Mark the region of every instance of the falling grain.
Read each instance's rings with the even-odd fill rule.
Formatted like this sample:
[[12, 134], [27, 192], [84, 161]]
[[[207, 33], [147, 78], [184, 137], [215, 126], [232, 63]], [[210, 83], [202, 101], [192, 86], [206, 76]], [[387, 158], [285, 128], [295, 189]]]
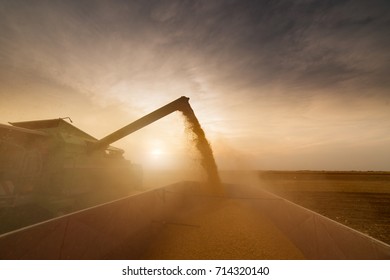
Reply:
[[196, 148], [200, 154], [200, 163], [202, 167], [205, 171], [207, 175], [208, 184], [213, 192], [219, 194], [223, 194], [223, 189], [218, 172], [218, 169], [214, 158], [212, 149], [210, 143], [207, 141], [204, 130], [202, 128], [194, 112], [190, 106], [183, 107], [181, 110], [186, 120], [186, 126], [188, 135], [192, 136], [192, 140]]

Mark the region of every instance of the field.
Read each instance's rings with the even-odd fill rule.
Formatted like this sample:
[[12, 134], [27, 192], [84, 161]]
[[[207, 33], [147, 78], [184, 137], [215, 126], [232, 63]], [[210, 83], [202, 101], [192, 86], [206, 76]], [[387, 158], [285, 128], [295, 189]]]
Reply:
[[386, 243], [390, 244], [390, 172], [338, 172], [304, 171], [293, 172], [275, 171], [259, 171], [258, 176], [264, 189], [287, 199], [293, 202], [330, 218], [373, 237]]

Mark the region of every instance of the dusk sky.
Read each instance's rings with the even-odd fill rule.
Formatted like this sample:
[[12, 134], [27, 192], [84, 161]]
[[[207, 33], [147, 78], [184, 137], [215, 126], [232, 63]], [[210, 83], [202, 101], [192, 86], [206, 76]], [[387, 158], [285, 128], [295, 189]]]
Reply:
[[[213, 148], [220, 169], [250, 168], [254, 169], [309, 170], [390, 170], [390, 1], [329, 1], [323, 0], [271, 1], [123, 1], [38, 1], [0, 0], [0, 123], [63, 117], [71, 117], [75, 125], [98, 139], [181, 96], [187, 96]], [[184, 130], [183, 117], [175, 113], [115, 143], [114, 146], [125, 149], [127, 158], [148, 168], [173, 168], [192, 164], [192, 154]]]

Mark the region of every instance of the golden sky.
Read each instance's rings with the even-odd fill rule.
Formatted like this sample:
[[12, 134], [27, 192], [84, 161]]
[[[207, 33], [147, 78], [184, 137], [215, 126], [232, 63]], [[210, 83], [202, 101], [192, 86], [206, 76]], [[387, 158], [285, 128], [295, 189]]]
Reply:
[[[388, 28], [390, 20], [388, 1], [119, 1], [38, 1], [33, 5], [27, 1], [0, 1], [0, 123], [71, 116], [74, 125], [99, 138], [184, 95], [190, 97], [190, 102], [212, 145], [218, 165], [223, 169], [250, 168], [265, 169], [390, 170], [390, 61]], [[127, 158], [146, 167], [167, 168], [191, 165], [193, 161], [192, 151], [184, 132], [183, 120], [178, 112], [119, 141], [115, 145], [125, 149]]]

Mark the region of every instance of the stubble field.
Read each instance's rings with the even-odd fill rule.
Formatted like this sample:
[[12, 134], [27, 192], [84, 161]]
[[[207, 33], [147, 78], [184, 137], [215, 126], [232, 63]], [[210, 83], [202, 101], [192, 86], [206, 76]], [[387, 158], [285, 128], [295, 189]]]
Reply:
[[263, 188], [295, 203], [312, 210], [336, 221], [346, 225], [384, 242], [390, 244], [390, 172], [340, 172], [302, 171], [294, 172], [272, 171], [262, 171], [258, 173]]

